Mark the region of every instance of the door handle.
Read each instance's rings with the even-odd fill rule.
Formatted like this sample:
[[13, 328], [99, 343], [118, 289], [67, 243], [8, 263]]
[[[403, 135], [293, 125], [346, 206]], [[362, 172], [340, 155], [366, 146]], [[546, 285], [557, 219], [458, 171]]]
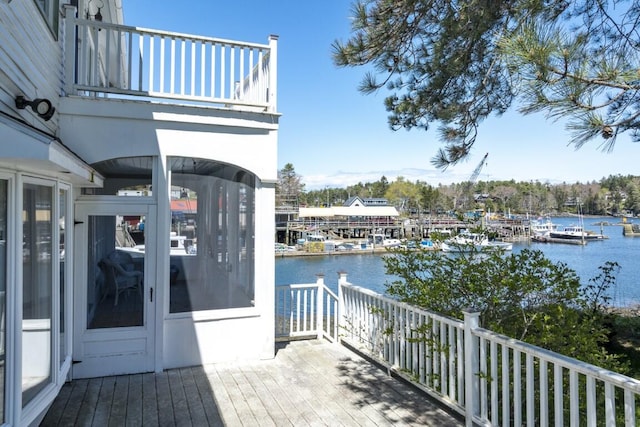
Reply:
[[150, 302], [153, 302], [153, 289], [151, 286], [150, 291]]

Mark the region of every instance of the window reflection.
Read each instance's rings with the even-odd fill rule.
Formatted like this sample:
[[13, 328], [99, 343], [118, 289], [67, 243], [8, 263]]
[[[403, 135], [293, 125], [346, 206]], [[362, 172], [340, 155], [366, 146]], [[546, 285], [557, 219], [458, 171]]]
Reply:
[[67, 197], [67, 190], [60, 190], [58, 202], [59, 204], [59, 216], [58, 223], [59, 231], [60, 275], [60, 308], [59, 312], [60, 316], [60, 339], [59, 360], [61, 367], [64, 362], [66, 354], [66, 346], [65, 331], [66, 329], [65, 320], [65, 241], [66, 217]]
[[255, 183], [254, 176], [236, 167], [202, 159], [174, 157], [167, 160], [171, 171], [171, 192], [170, 267], [170, 313], [246, 307], [254, 306], [254, 203]]
[[[6, 332], [6, 313], [7, 263], [6, 254], [7, 240], [7, 222], [8, 200], [8, 182], [5, 180], [0, 180], [0, 402], [4, 402], [5, 388], [5, 384], [4, 380], [5, 376]], [[4, 404], [0, 404], [0, 422], [5, 422], [4, 409]]]
[[51, 382], [52, 306], [53, 275], [52, 252], [53, 222], [53, 187], [25, 183], [23, 190], [23, 287], [22, 352], [22, 403], [25, 407], [45, 386]]

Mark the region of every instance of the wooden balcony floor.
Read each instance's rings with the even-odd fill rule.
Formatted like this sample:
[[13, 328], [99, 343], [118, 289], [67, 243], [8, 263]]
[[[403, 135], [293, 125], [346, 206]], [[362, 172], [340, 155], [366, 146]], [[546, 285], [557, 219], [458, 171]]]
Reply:
[[425, 394], [401, 381], [388, 376], [386, 372], [342, 346], [315, 340], [285, 343], [280, 346], [275, 359], [266, 361], [218, 364], [170, 370], [157, 374], [153, 373], [79, 380], [65, 384], [43, 421], [42, 426], [218, 426], [381, 426], [396, 425], [451, 426], [464, 424], [460, 418], [451, 415], [436, 404]]

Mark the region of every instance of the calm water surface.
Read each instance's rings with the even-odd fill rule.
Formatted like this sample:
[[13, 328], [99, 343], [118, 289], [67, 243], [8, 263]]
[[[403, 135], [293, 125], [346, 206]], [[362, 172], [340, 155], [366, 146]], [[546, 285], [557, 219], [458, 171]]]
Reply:
[[[563, 262], [576, 271], [584, 283], [599, 273], [598, 267], [609, 261], [616, 261], [621, 267], [618, 273], [616, 286], [610, 292], [613, 304], [621, 306], [640, 304], [640, 237], [623, 237], [621, 225], [601, 226], [595, 224], [601, 221], [607, 221], [611, 223], [618, 223], [618, 219], [609, 217], [584, 218], [584, 229], [603, 233], [610, 238], [600, 241], [591, 241], [584, 246], [578, 245], [542, 243], [515, 243], [513, 249], [515, 253], [525, 248], [542, 250], [548, 258], [556, 262]], [[276, 258], [276, 285], [315, 282], [317, 273], [325, 274], [325, 283], [335, 290], [337, 286], [338, 271], [347, 272], [349, 282], [359, 286], [365, 287], [380, 293], [384, 293], [386, 282], [391, 278], [385, 274], [381, 255], [367, 254], [357, 255], [332, 255], [312, 257], [300, 257]], [[554, 218], [553, 222], [560, 225], [577, 225], [577, 218]]]

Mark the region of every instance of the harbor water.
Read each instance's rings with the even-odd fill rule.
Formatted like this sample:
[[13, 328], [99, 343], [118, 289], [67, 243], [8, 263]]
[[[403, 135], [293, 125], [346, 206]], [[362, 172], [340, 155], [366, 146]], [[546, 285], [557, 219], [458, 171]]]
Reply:
[[[512, 251], [517, 252], [526, 248], [540, 250], [553, 262], [563, 262], [578, 273], [583, 284], [600, 273], [598, 267], [609, 261], [616, 261], [621, 266], [616, 275], [616, 283], [609, 291], [612, 305], [623, 307], [640, 305], [640, 237], [623, 237], [620, 218], [604, 217], [589, 217], [582, 220], [585, 230], [606, 235], [607, 239], [590, 241], [585, 245], [578, 245], [557, 243], [515, 242]], [[297, 257], [276, 257], [276, 285], [315, 282], [317, 274], [324, 274], [326, 284], [334, 291], [337, 287], [338, 272], [346, 272], [349, 283], [367, 288], [379, 293], [384, 293], [386, 284], [391, 278], [386, 275], [381, 254], [351, 254]], [[578, 218], [574, 217], [553, 218], [553, 223], [561, 226], [578, 225]], [[605, 223], [613, 225], [599, 225]]]

